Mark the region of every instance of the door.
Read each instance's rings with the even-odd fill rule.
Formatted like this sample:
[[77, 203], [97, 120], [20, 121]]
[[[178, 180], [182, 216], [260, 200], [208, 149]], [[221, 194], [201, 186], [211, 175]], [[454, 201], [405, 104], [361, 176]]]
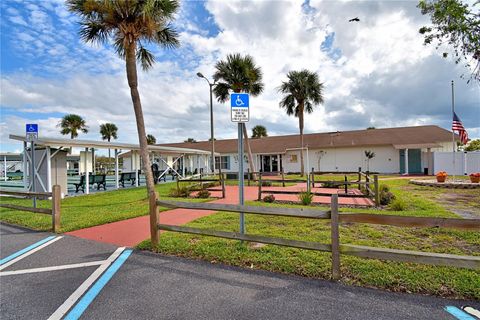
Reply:
[[271, 171], [274, 172], [278, 172], [279, 170], [279, 162], [278, 155], [275, 155], [271, 156]]
[[[423, 173], [421, 159], [421, 149], [408, 149], [408, 173], [411, 174], [418, 174]], [[405, 150], [403, 149], [399, 150], [400, 160], [400, 173], [402, 174], [406, 173], [405, 166]]]
[[271, 172], [271, 157], [268, 155], [263, 155], [262, 158], [262, 171], [265, 172]]

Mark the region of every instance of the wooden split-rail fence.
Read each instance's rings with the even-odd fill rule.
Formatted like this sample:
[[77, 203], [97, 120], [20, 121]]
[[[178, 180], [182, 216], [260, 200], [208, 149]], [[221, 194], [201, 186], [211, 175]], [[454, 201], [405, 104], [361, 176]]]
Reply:
[[5, 203], [5, 199], [0, 202], [0, 207], [7, 208], [15, 210], [32, 212], [37, 213], [51, 215], [52, 217], [52, 232], [58, 232], [60, 228], [61, 224], [60, 217], [61, 219], [61, 187], [58, 185], [54, 185], [52, 188], [52, 192], [40, 192], [22, 191], [0, 190], [0, 195], [3, 197], [7, 196], [7, 197], [36, 198], [40, 198], [47, 199], [51, 198], [51, 209], [30, 207]]
[[[342, 244], [339, 229], [340, 223], [360, 223], [384, 225], [402, 227], [445, 228], [476, 231], [480, 231], [480, 219], [433, 218], [429, 217], [416, 217], [359, 213], [339, 213], [338, 204], [338, 195], [334, 194], [331, 197], [331, 208], [327, 211], [312, 209], [306, 209], [267, 207], [232, 205], [208, 203], [198, 203], [158, 200], [158, 194], [152, 193], [150, 199], [151, 238], [153, 244], [158, 243], [161, 230], [193, 234], [245, 241], [263, 243], [303, 249], [327, 252], [331, 252], [332, 276], [335, 280], [340, 278], [340, 261], [341, 255], [348, 255], [366, 258], [426, 264], [441, 266], [447, 266], [480, 270], [480, 256], [471, 256], [425, 252], [373, 247], [349, 244]], [[329, 219], [331, 228], [331, 243], [322, 243], [288, 239], [242, 233], [203, 229], [184, 226], [167, 225], [160, 222], [159, 206], [170, 208], [182, 208], [198, 210], [206, 210], [263, 215], [309, 219]]]

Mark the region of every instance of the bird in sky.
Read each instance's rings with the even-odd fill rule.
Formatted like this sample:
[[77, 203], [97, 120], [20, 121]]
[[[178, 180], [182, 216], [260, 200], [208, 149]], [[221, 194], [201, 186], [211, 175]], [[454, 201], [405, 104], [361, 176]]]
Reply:
[[349, 22], [358, 22], [361, 20], [357, 17], [350, 19]]

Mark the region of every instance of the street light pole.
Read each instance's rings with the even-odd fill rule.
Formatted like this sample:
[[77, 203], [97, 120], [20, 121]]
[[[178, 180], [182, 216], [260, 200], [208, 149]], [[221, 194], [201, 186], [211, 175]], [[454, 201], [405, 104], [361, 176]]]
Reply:
[[210, 93], [210, 115], [211, 147], [211, 170], [214, 175], [215, 172], [215, 146], [214, 131], [213, 110], [213, 88], [216, 84], [215, 80], [212, 84], [202, 73], [198, 72], [197, 76], [206, 80], [209, 85]]

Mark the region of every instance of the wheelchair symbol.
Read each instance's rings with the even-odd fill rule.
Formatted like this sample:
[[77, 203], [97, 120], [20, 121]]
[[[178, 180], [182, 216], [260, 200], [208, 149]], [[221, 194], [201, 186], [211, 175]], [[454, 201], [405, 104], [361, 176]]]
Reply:
[[236, 106], [243, 106], [245, 104], [242, 99], [241, 99], [239, 95], [237, 95], [236, 98], [235, 102]]
[[31, 132], [35, 132], [35, 130], [34, 126], [30, 125], [28, 128], [28, 131]]

